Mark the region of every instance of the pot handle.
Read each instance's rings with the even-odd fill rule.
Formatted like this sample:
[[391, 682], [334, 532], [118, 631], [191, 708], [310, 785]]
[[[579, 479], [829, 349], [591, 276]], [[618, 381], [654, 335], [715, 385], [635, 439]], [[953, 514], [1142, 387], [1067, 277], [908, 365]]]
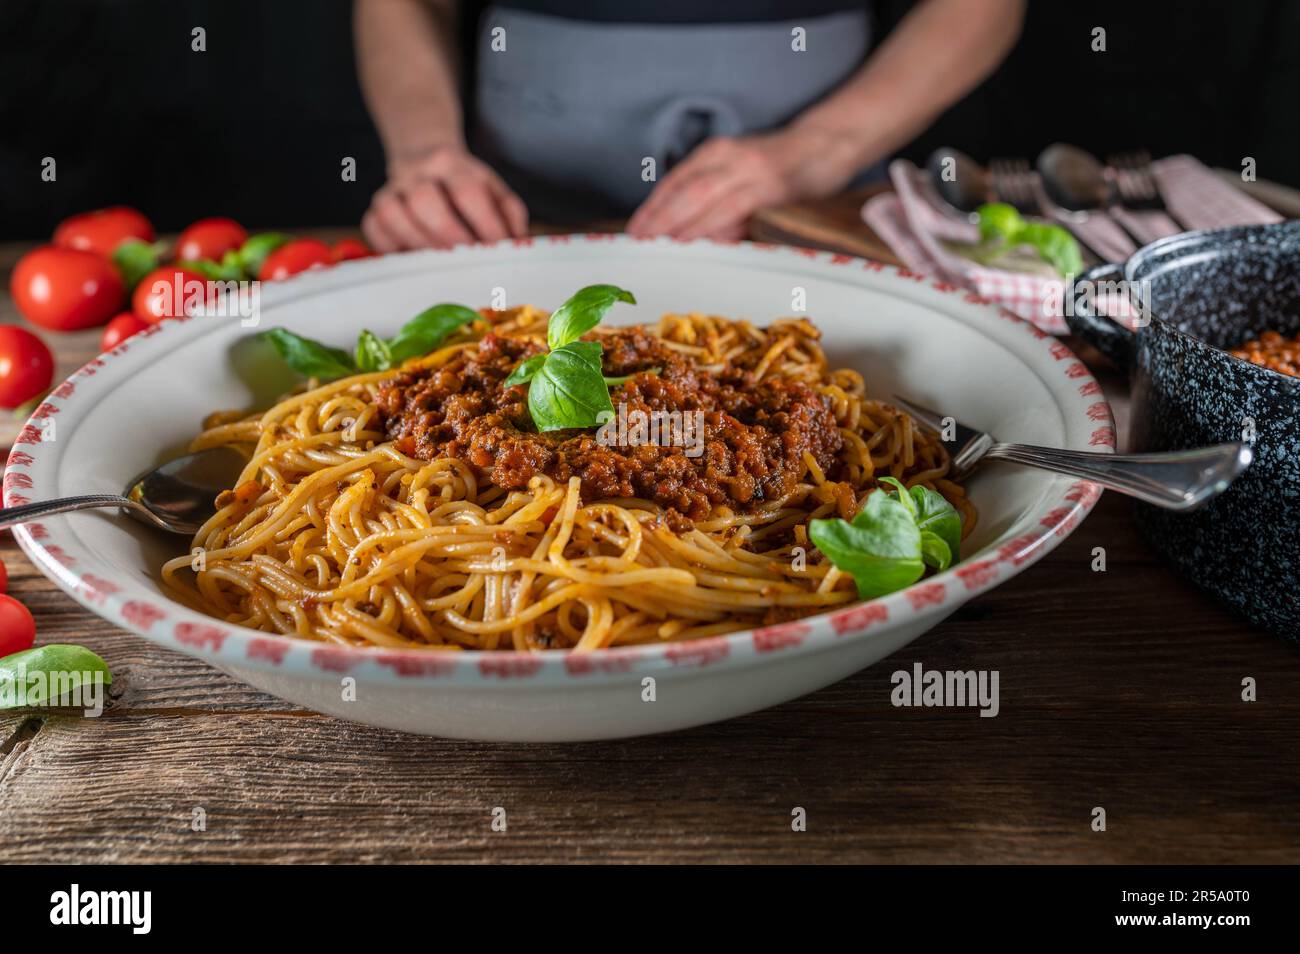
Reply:
[[1094, 267], [1073, 278], [1067, 292], [1065, 319], [1071, 331], [1101, 352], [1123, 370], [1128, 371], [1133, 365], [1136, 351], [1136, 334], [1095, 310], [1095, 295], [1081, 294], [1078, 289], [1081, 284], [1094, 284], [1100, 281], [1113, 281], [1123, 275], [1123, 264], [1105, 263]]

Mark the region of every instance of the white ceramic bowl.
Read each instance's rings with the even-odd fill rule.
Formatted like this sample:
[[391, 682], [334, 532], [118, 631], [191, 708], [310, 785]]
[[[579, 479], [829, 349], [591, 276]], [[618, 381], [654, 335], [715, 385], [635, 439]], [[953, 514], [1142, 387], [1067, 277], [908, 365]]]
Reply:
[[[808, 693], [880, 660], [942, 621], [960, 605], [1014, 575], [1055, 547], [1093, 506], [1100, 490], [1092, 484], [1007, 465], [990, 465], [968, 484], [981, 518], [962, 562], [954, 568], [887, 597], [798, 622], [694, 642], [608, 650], [588, 655], [355, 650], [272, 636], [216, 621], [171, 602], [159, 585], [157, 567], [186, 544], [110, 512], [80, 512], [21, 527], [16, 537], [39, 568], [91, 612], [152, 641], [201, 658], [241, 680], [290, 701], [351, 720], [441, 736], [491, 740], [572, 740], [621, 737], [682, 728], [740, 715]], [[362, 325], [387, 335], [420, 309], [436, 301], [532, 303], [551, 308], [586, 283], [612, 282], [635, 291], [640, 306], [615, 308], [610, 322], [650, 321], [667, 311], [696, 310], [763, 323], [791, 313], [802, 296], [833, 364], [862, 370], [873, 396], [902, 394], [1008, 439], [1096, 451], [1114, 448], [1112, 417], [1096, 383], [1069, 349], [1043, 332], [970, 294], [912, 273], [845, 256], [749, 244], [673, 243], [592, 234], [361, 260], [263, 287], [261, 327], [278, 325], [340, 345], [352, 342]], [[203, 317], [166, 323], [92, 362], [59, 387], [33, 417], [10, 455], [4, 480], [5, 504], [96, 492], [118, 492], [131, 477], [182, 449], [212, 409], [263, 407], [286, 386], [285, 372], [273, 361], [256, 364], [262, 350], [236, 318]], [[347, 676], [355, 680], [355, 701], [344, 701]]]

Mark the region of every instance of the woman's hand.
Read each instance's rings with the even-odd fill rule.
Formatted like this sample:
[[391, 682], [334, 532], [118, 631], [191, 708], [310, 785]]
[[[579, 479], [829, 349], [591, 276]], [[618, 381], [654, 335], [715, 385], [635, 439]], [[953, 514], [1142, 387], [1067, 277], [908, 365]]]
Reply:
[[491, 242], [510, 237], [526, 236], [529, 218], [525, 205], [490, 167], [459, 146], [444, 146], [421, 158], [395, 164], [389, 181], [376, 194], [360, 225], [367, 240], [380, 253], [428, 247], [443, 248], [480, 241]]
[[744, 237], [747, 217], [762, 208], [802, 199], [826, 196], [841, 190], [857, 170], [838, 141], [832, 135], [812, 128], [790, 127], [779, 132], [735, 138], [716, 137], [701, 144], [663, 178], [628, 222], [628, 234], [644, 237], [666, 235], [682, 239], [705, 238], [728, 240]]

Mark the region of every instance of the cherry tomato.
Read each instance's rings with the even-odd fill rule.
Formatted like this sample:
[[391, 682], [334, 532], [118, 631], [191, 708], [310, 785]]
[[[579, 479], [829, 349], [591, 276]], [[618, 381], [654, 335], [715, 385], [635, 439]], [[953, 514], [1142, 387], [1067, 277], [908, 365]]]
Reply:
[[131, 312], [123, 312], [112, 319], [106, 326], [101, 338], [100, 349], [101, 353], [110, 351], [123, 341], [151, 326], [148, 322], [144, 321]]
[[315, 239], [299, 239], [288, 242], [268, 255], [262, 267], [259, 278], [265, 281], [280, 280], [308, 269], [327, 266], [334, 261], [330, 247], [323, 242]]
[[206, 301], [208, 295], [207, 282], [204, 276], [192, 270], [174, 265], [159, 268], [145, 276], [136, 287], [132, 301], [132, 310], [137, 317], [148, 324], [156, 324], [164, 319], [192, 313]]
[[375, 253], [362, 240], [347, 238], [335, 242], [331, 250], [333, 261], [336, 262], [373, 257]]
[[54, 370], [54, 359], [48, 347], [35, 335], [23, 328], [15, 325], [0, 325], [0, 408], [17, 408], [45, 392], [51, 386]]
[[147, 218], [135, 209], [124, 206], [116, 206], [74, 216], [67, 219], [56, 228], [53, 240], [54, 246], [93, 252], [104, 258], [110, 258], [117, 245], [126, 238], [136, 238], [151, 243], [155, 236], [154, 228]]
[[0, 594], [0, 658], [29, 649], [33, 646], [35, 638], [35, 622], [29, 610], [22, 604], [8, 595]]
[[0, 561], [0, 594], [3, 594], [7, 588], [8, 577], [7, 570], [3, 561]]
[[78, 330], [102, 324], [121, 308], [126, 297], [121, 277], [109, 261], [92, 252], [45, 246], [31, 251], [19, 261], [12, 274], [10, 289], [19, 311], [35, 324], [57, 331]]
[[196, 221], [182, 232], [177, 242], [176, 257], [177, 261], [192, 261], [204, 259], [218, 262], [227, 251], [240, 248], [248, 236], [246, 230], [238, 223], [228, 218], [215, 217]]

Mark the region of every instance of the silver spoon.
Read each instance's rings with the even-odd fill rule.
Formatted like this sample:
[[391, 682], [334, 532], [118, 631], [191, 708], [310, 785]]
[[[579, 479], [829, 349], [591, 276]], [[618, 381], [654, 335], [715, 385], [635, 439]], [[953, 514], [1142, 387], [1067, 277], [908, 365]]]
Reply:
[[1045, 190], [1053, 201], [1067, 211], [1081, 217], [1087, 213], [1109, 209], [1116, 204], [1114, 191], [1101, 162], [1084, 150], [1068, 144], [1056, 143], [1046, 148], [1037, 159], [1036, 166], [1042, 178]]
[[[1075, 222], [1085, 221], [1092, 213], [1123, 210], [1114, 183], [1103, 164], [1095, 157], [1079, 147], [1058, 143], [1050, 146], [1041, 153], [1036, 163], [1045, 191], [1050, 199], [1063, 210], [1065, 216]], [[1111, 215], [1113, 222], [1140, 248], [1149, 243], [1126, 227], [1119, 218]]]
[[0, 528], [32, 521], [46, 516], [80, 510], [102, 508], [120, 508], [139, 521], [174, 533], [192, 536], [216, 511], [215, 501], [218, 494], [232, 488], [247, 462], [246, 456], [231, 447], [217, 447], [178, 458], [141, 475], [129, 483], [121, 495], [104, 494], [70, 497], [0, 509]]
[[[1104, 487], [1172, 511], [1194, 510], [1222, 492], [1253, 462], [1253, 450], [1238, 442], [1172, 452], [1131, 454], [1094, 453], [1001, 442], [989, 435], [949, 418], [954, 438], [944, 442], [949, 446], [953, 479], [962, 479], [984, 460], [1002, 460], [1092, 481]], [[940, 414], [894, 395], [893, 402], [930, 430], [941, 435], [946, 423]]]
[[939, 197], [955, 210], [974, 219], [976, 210], [982, 205], [990, 201], [991, 187], [988, 174], [982, 166], [964, 152], [950, 147], [942, 147], [932, 152], [926, 164], [932, 186]]

